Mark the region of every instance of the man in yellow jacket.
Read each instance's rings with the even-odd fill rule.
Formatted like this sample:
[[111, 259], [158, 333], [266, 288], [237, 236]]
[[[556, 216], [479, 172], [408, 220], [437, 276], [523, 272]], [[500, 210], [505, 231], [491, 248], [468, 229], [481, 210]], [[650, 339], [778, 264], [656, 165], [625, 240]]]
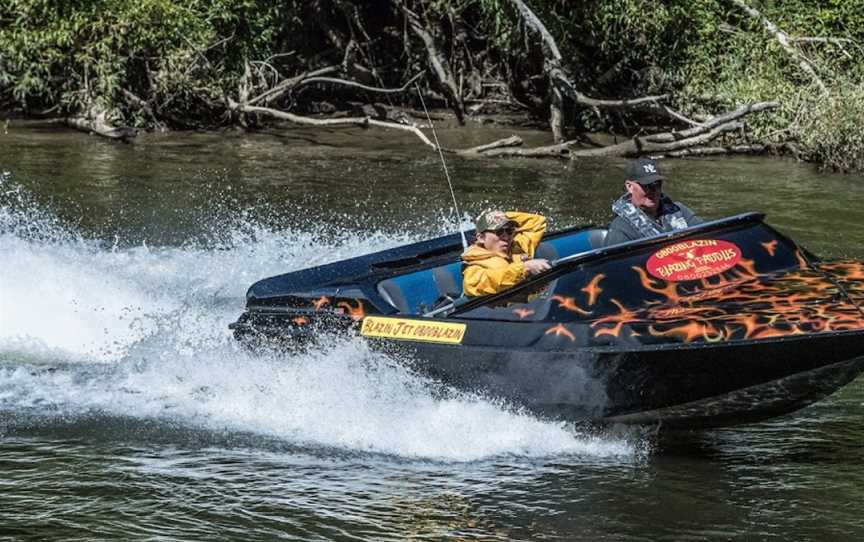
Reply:
[[511, 211], [506, 213], [498, 210], [490, 210], [482, 213], [475, 222], [477, 232], [475, 242], [462, 254], [463, 272], [463, 289], [466, 296], [482, 296], [500, 292], [517, 284], [527, 277], [549, 269], [551, 264], [545, 259], [533, 259], [534, 253], [546, 229], [546, 218], [540, 215]]

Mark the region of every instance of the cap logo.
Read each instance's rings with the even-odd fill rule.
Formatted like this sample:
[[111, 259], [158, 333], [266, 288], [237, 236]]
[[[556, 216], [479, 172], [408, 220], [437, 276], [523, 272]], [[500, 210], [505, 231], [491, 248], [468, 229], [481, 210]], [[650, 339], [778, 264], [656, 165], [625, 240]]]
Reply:
[[646, 174], [647, 173], [657, 173], [657, 171], [655, 165], [651, 164], [643, 164], [642, 167]]

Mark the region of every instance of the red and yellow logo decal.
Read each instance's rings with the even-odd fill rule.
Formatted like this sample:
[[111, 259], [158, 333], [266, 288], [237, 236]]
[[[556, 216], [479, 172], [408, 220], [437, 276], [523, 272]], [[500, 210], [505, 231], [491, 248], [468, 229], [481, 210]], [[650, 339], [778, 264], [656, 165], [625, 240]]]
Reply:
[[719, 240], [702, 239], [685, 241], [662, 248], [653, 254], [648, 260], [646, 267], [650, 274], [657, 278], [668, 281], [681, 281], [696, 280], [716, 275], [733, 267], [740, 261], [742, 253], [739, 247], [729, 241]]

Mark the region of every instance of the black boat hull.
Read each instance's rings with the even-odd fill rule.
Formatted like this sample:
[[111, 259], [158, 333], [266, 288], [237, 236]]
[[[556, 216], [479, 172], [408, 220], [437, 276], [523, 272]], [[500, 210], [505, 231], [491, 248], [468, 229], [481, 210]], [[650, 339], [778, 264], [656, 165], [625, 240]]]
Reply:
[[687, 428], [727, 426], [758, 421], [795, 411], [832, 393], [864, 371], [864, 332], [848, 332], [801, 338], [791, 337], [710, 346], [644, 349], [623, 352], [598, 349], [580, 349], [565, 351], [537, 351], [416, 343], [381, 345], [410, 363], [419, 372], [459, 389], [501, 399], [512, 406], [525, 409], [544, 418], [575, 422], [645, 424], [661, 424], [666, 427]]

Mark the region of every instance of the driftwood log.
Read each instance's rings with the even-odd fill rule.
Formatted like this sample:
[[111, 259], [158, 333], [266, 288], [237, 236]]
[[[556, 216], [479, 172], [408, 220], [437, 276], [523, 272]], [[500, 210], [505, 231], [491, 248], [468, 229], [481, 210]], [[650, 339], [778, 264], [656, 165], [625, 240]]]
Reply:
[[138, 134], [138, 129], [130, 127], [118, 126], [113, 125], [108, 119], [108, 112], [104, 109], [96, 107], [90, 107], [87, 111], [79, 115], [67, 117], [64, 122], [69, 126], [76, 129], [111, 139], [127, 141], [135, 138]]

